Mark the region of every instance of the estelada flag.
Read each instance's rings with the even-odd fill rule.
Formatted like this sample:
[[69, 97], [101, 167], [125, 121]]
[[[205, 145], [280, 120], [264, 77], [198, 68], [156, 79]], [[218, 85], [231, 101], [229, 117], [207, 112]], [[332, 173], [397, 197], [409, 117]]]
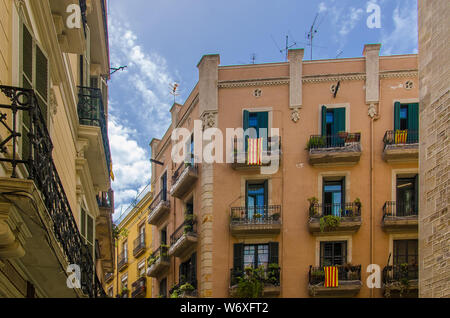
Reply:
[[251, 165], [261, 165], [262, 163], [262, 156], [263, 148], [262, 150], [263, 142], [263, 138], [249, 138], [248, 141], [248, 164]]
[[335, 266], [326, 266], [328, 267], [324, 267], [325, 275], [325, 280], [324, 287], [338, 287], [338, 268]]

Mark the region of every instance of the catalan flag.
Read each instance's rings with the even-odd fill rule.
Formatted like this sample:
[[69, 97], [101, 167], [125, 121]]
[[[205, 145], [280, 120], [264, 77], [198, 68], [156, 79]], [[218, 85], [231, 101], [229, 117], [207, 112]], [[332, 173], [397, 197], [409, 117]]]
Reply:
[[395, 144], [405, 144], [407, 141], [407, 136], [408, 130], [396, 130], [395, 135]]
[[251, 165], [261, 165], [262, 163], [263, 142], [263, 138], [249, 138], [248, 141], [248, 164]]
[[328, 267], [324, 267], [325, 275], [325, 280], [324, 287], [338, 287], [338, 268], [335, 266], [326, 266]]

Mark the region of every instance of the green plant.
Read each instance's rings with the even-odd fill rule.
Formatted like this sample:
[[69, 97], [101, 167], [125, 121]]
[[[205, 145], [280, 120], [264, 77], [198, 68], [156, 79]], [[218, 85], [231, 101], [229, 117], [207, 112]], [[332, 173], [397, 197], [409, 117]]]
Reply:
[[272, 215], [272, 219], [275, 221], [279, 220], [279, 219], [281, 215], [280, 213], [275, 213]]
[[260, 218], [263, 216], [259, 213], [255, 213], [254, 216], [256, 218]]
[[187, 292], [195, 290], [194, 285], [193, 287], [190, 283], [186, 283], [182, 285], [179, 288], [180, 291], [183, 292]]
[[307, 145], [306, 150], [310, 150], [312, 148], [320, 148], [324, 146], [325, 144], [325, 138], [322, 136], [312, 136], [307, 143]]
[[312, 271], [311, 275], [314, 277], [319, 278], [325, 277], [325, 272], [322, 270], [314, 270], [316, 271]]
[[320, 218], [320, 231], [324, 233], [325, 229], [330, 230], [332, 230], [338, 227], [340, 223], [341, 219], [339, 216], [331, 215], [327, 215]]
[[184, 219], [186, 222], [193, 221], [194, 219], [194, 215], [191, 213], [187, 213], [187, 210], [185, 213]]
[[278, 285], [280, 281], [280, 266], [276, 263], [272, 263], [268, 265], [267, 280], [267, 282], [273, 285]]
[[310, 204], [309, 209], [310, 216], [313, 216], [318, 215], [318, 205], [317, 207], [318, 202], [318, 198], [316, 197], [311, 197], [306, 200], [308, 200]]
[[156, 255], [152, 257], [151, 255], [148, 260], [148, 265], [149, 267], [153, 265], [160, 257], [159, 255]]
[[241, 277], [237, 277], [237, 285], [235, 289], [232, 294], [233, 297], [238, 298], [258, 298], [262, 297], [263, 293], [264, 283], [263, 284], [264, 278], [263, 276], [264, 272], [264, 268], [260, 267], [255, 269], [249, 267], [245, 269], [245, 273]]
[[184, 234], [190, 233], [192, 230], [192, 226], [188, 224], [184, 226]]
[[354, 204], [359, 208], [363, 207], [362, 206], [362, 205], [361, 201], [359, 197], [358, 197], [354, 200]]

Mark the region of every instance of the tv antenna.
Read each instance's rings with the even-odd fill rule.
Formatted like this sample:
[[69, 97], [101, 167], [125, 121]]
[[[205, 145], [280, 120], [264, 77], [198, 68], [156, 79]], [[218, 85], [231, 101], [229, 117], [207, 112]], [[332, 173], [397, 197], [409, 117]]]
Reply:
[[289, 35], [286, 35], [286, 37], [285, 48], [283, 49], [280, 48], [274, 39], [273, 36], [271, 36], [274, 43], [281, 54], [285, 55], [286, 62], [288, 59], [288, 53], [289, 49], [295, 46], [297, 46], [297, 42], [294, 41], [292, 44], [289, 44]]
[[310, 30], [307, 35], [307, 39], [309, 40], [310, 50], [310, 58], [312, 61], [313, 55], [313, 40], [318, 31], [316, 27], [315, 26], [319, 13], [317, 13], [314, 20], [312, 25], [311, 26]]
[[174, 82], [173, 84], [169, 84], [170, 92], [170, 94], [174, 96], [174, 104], [176, 101], [176, 96], [177, 96], [181, 95], [178, 93], [179, 85], [178, 83]]
[[251, 56], [251, 63], [254, 64], [255, 64], [256, 58], [256, 53], [252, 53]]
[[111, 67], [110, 70], [110, 75], [111, 75], [118, 71], [124, 71], [127, 67], [127, 65], [124, 66], [115, 67]]

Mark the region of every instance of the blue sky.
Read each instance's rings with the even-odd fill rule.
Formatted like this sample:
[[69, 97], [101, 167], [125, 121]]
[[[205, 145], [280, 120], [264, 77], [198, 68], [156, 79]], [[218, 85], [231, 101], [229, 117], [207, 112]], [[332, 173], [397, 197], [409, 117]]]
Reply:
[[[305, 59], [310, 59], [310, 50], [306, 35], [317, 13], [317, 32], [314, 40], [313, 59], [360, 57], [365, 43], [382, 43], [381, 55], [417, 53], [417, 0], [322, 0], [318, 1], [288, 0], [230, 0], [226, 1], [208, 0], [108, 0], [111, 67], [128, 65], [125, 71], [116, 72], [109, 83], [110, 105], [109, 131], [115, 178], [114, 184], [116, 207], [115, 219], [127, 208], [137, 195], [150, 181], [151, 172], [149, 143], [152, 138], [161, 138], [170, 124], [170, 108], [174, 100], [169, 91], [169, 84], [175, 82], [180, 83], [180, 95], [176, 100], [182, 104], [198, 79], [197, 64], [203, 54], [220, 53], [222, 65], [251, 63], [253, 53], [256, 63], [282, 62], [286, 58], [279, 50], [284, 48], [287, 34], [292, 48], [305, 48]], [[365, 12], [369, 3], [375, 3], [381, 7], [381, 28], [368, 28], [366, 22], [371, 13]]]

